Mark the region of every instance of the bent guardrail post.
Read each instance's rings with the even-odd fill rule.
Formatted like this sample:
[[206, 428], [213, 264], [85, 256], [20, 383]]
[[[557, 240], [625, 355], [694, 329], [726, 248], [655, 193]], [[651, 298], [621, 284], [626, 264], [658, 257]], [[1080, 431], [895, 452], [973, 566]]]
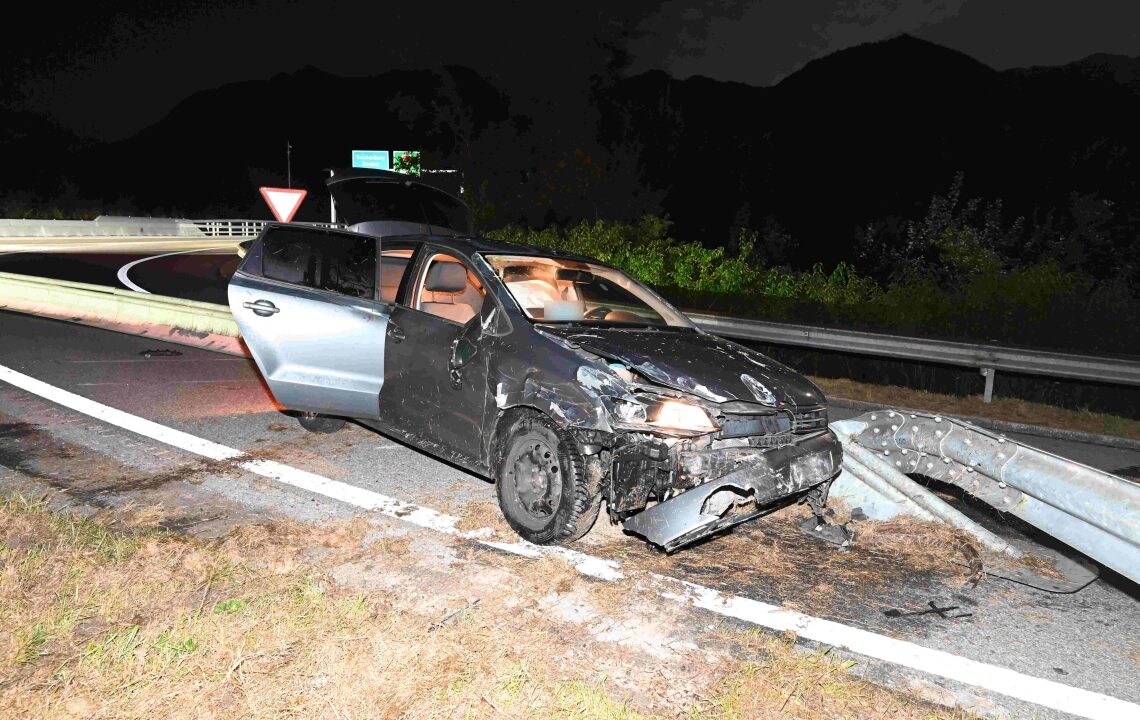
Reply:
[[1136, 582], [1140, 582], [1140, 485], [1116, 476], [1037, 449], [961, 421], [925, 414], [884, 411], [862, 415], [846, 436], [854, 456], [871, 456], [902, 473], [918, 474], [955, 485], [997, 509], [1024, 520], [1075, 549]]
[[925, 519], [945, 522], [967, 534], [987, 549], [1019, 559], [1023, 554], [1008, 542], [967, 517], [926, 488], [907, 477], [889, 462], [859, 444], [857, 440], [869, 425], [860, 419], [830, 423], [844, 447], [843, 468], [884, 498], [896, 504], [894, 508], [879, 508], [874, 505], [876, 499], [840, 478], [832, 486], [830, 496], [841, 497], [849, 504], [858, 504], [871, 518], [886, 519], [901, 512]]

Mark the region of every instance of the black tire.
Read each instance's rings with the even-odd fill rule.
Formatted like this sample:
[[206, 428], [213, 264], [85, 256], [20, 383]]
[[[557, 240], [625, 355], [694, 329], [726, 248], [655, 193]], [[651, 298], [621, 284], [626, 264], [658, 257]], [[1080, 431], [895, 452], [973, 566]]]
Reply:
[[333, 433], [341, 429], [345, 424], [345, 420], [341, 418], [325, 416], [312, 413], [297, 413], [297, 419], [302, 428], [310, 432], [325, 434]]
[[524, 539], [535, 544], [567, 543], [578, 539], [588, 532], [598, 516], [601, 504], [600, 483], [587, 481], [583, 459], [572, 437], [558, 427], [546, 416], [534, 411], [517, 414], [508, 420], [496, 485], [497, 500], [508, 524]]

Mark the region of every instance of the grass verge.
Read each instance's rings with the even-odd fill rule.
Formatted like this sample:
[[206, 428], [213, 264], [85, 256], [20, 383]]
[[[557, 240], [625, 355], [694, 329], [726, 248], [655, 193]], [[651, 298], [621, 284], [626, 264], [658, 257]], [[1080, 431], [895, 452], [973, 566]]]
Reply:
[[[589, 589], [557, 559], [482, 570], [498, 572], [488, 597], [466, 602], [444, 597], [446, 584], [432, 585], [408, 542], [364, 542], [369, 527], [362, 521], [330, 527], [279, 524], [244, 527], [211, 542], [138, 527], [127, 518], [85, 519], [18, 496], [0, 502], [0, 716], [48, 718], [278, 718], [419, 718], [526, 717], [627, 720], [655, 717], [683, 717], [691, 719], [856, 717], [867, 718], [948, 718], [961, 716], [861, 681], [846, 672], [852, 663], [798, 650], [788, 640], [751, 631], [723, 630], [747, 659], [724, 655], [714, 662], [707, 648], [669, 664], [592, 637], [582, 626], [568, 627], [541, 610], [561, 594], [591, 597]], [[356, 584], [340, 582], [345, 568], [365, 566], [382, 579]], [[611, 680], [614, 656], [624, 661], [626, 683]], [[684, 697], [661, 700], [666, 689], [690, 687]]]
[[1082, 410], [1070, 410], [1049, 405], [1008, 398], [994, 398], [991, 403], [983, 403], [981, 395], [964, 396], [936, 393], [911, 388], [861, 383], [847, 379], [812, 376], [810, 379], [820, 387], [828, 397], [841, 398], [885, 405], [927, 410], [931, 412], [976, 417], [1140, 440], [1140, 421], [1113, 415]]

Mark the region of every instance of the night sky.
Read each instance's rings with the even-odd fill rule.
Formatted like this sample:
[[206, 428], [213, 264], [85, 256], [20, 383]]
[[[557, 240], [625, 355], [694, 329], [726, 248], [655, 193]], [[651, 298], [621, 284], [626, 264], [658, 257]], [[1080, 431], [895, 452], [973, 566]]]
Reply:
[[215, 2], [211, 0], [153, 0], [145, 3], [107, 3], [60, 7], [46, 2], [30, 10], [26, 33], [9, 33], [0, 49], [0, 97], [6, 107], [48, 115], [68, 130], [105, 141], [129, 136], [157, 120], [188, 95], [235, 81], [263, 79], [310, 65], [342, 76], [369, 75], [400, 68], [427, 68], [449, 63], [467, 66], [540, 102], [552, 86], [583, 86], [624, 54], [626, 75], [659, 67], [680, 78], [697, 75], [769, 86], [813, 59], [844, 48], [907, 33], [961, 51], [996, 68], [1062, 64], [1095, 53], [1140, 54], [1140, 3], [1108, 0], [1057, 2], [1034, 0], [842, 0], [838, 2], [803, 2], [796, 0], [625, 2], [616, 13], [614, 3], [585, 0], [556, 6], [532, 2], [386, 3], [337, 0], [278, 2]]

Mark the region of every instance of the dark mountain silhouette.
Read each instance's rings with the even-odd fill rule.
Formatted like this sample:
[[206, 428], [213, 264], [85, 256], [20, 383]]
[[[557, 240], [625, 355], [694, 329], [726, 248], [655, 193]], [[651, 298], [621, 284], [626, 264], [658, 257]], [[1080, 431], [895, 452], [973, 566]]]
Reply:
[[872, 222], [902, 235], [906, 220], [922, 218], [934, 193], [945, 193], [956, 173], [965, 173], [965, 196], [1002, 200], [1002, 223], [1023, 215], [1033, 225], [1098, 245], [1102, 267], [1114, 253], [1133, 252], [1140, 227], [1137, 155], [1140, 151], [1140, 59], [1100, 54], [1064, 66], [996, 71], [960, 53], [906, 35], [852, 48], [811, 62], [773, 87], [763, 88], [696, 77], [679, 81], [662, 72], [598, 81], [590, 96], [578, 96], [553, 85], [542, 99], [494, 86], [472, 70], [456, 66], [345, 79], [312, 69], [226, 86], [190, 97], [162, 120], [129, 140], [89, 147], [29, 118], [12, 119], [0, 142], [7, 161], [0, 170], [0, 195], [28, 190], [29, 180], [47, 195], [64, 180], [97, 205], [125, 197], [140, 213], [268, 217], [255, 187], [285, 182], [285, 142], [293, 143], [293, 184], [312, 191], [298, 219], [327, 217], [322, 168], [348, 164], [350, 149], [424, 149], [426, 163], [463, 170], [469, 197], [488, 226], [518, 220], [533, 223], [603, 217], [628, 220], [648, 211], [669, 213], [678, 238], [729, 245], [738, 229], [779, 230], [798, 241], [795, 265], [857, 258], [856, 237]]
[[773, 217], [801, 242], [800, 262], [850, 259], [854, 231], [863, 224], [892, 216], [921, 218], [934, 192], [945, 192], [956, 172], [964, 170], [968, 195], [1004, 199], [1006, 216], [1042, 214], [1069, 207], [1072, 194], [1097, 194], [1114, 202], [1119, 218], [1135, 214], [1136, 151], [1140, 151], [1140, 100], [1133, 83], [1140, 60], [1093, 58], [1061, 67], [997, 72], [960, 53], [907, 36], [845, 50], [813, 62], [772, 88], [756, 88], [695, 78], [677, 81], [658, 71], [627, 79], [601, 92], [603, 141], [612, 144], [634, 141], [642, 147], [646, 182], [668, 188], [664, 203], [684, 235], [715, 243], [725, 242], [732, 225], [759, 227], [761, 218]]
[[261, 81], [237, 83], [194, 95], [173, 109], [168, 116], [129, 139], [96, 148], [71, 170], [83, 188], [103, 188], [105, 198], [122, 189], [143, 211], [269, 217], [256, 191], [259, 185], [286, 185], [286, 142], [292, 145], [292, 175], [295, 187], [306, 187], [313, 195], [313, 202], [306, 202], [298, 219], [327, 218], [327, 194], [323, 189], [324, 168], [349, 165], [351, 149], [418, 149], [428, 137], [436, 153], [459, 155], [493, 122], [506, 120], [507, 99], [467, 68], [448, 67], [435, 70], [396, 71], [373, 77], [341, 78], [311, 68]]

